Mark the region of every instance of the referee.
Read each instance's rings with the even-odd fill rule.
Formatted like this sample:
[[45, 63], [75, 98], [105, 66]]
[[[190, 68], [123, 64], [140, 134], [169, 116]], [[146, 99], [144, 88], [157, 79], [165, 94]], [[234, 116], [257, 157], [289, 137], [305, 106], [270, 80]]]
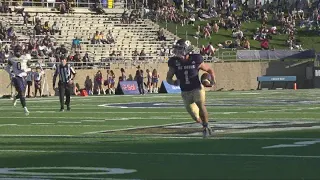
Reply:
[[[67, 111], [70, 111], [70, 102], [71, 86], [76, 73], [74, 69], [68, 64], [67, 63], [66, 57], [62, 56], [60, 58], [61, 64], [57, 67], [53, 77], [53, 87], [55, 90], [55, 85], [57, 76], [59, 76], [59, 80], [58, 85], [59, 92], [60, 106], [61, 106], [60, 111], [64, 112], [64, 105], [67, 105]], [[66, 101], [64, 104], [64, 96], [66, 96]]]

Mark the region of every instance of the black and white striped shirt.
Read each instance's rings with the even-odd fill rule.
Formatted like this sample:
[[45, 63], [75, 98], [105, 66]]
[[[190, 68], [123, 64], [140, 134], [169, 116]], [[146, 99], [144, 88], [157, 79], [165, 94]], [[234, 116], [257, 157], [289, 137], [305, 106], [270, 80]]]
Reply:
[[65, 66], [61, 65], [58, 66], [54, 74], [53, 81], [54, 85], [56, 81], [56, 77], [59, 76], [59, 82], [66, 83], [68, 83], [73, 77], [74, 79], [74, 77], [76, 73], [74, 69], [69, 65], [71, 64], [66, 64]]

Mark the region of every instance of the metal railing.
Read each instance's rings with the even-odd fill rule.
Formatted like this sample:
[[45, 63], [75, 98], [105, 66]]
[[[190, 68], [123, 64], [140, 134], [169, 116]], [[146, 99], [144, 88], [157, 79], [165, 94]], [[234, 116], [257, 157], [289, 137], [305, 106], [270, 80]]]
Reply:
[[[49, 0], [41, 2], [33, 1], [24, 1], [10, 0], [12, 1], [8, 1], [9, 5], [9, 6], [13, 6], [18, 7], [19, 4], [19, 6], [30, 7], [35, 7], [52, 8], [57, 7], [57, 5], [64, 3], [62, 2], [57, 2], [54, 0]], [[70, 1], [71, 0], [67, 1], [69, 2], [71, 8], [75, 7], [80, 8], [89, 8], [93, 5], [96, 4], [89, 0], [85, 0], [87, 2], [84, 2], [84, 0], [76, 0]], [[110, 4], [108, 4], [108, 1], [105, 1], [105, 3], [101, 3], [102, 7], [105, 8], [111, 9], [116, 7], [125, 8], [128, 6], [127, 1], [124, 3], [118, 2], [114, 2], [114, 1]]]
[[[131, 67], [139, 65], [158, 64], [163, 63], [167, 63], [169, 59], [172, 56], [143, 56], [141, 60], [140, 58], [142, 57], [138, 56], [102, 56], [97, 59], [92, 57], [88, 57], [90, 61], [86, 62], [77, 62], [71, 61], [67, 62], [69, 63], [74, 67], [78, 69], [83, 69], [102, 68], [106, 68], [110, 67], [111, 63], [113, 65], [118, 65], [122, 64]], [[46, 69], [52, 69], [56, 68], [58, 63], [60, 62], [52, 62], [47, 59], [49, 58], [44, 58], [46, 59], [33, 59], [29, 62], [31, 62], [31, 67], [35, 67], [40, 65]], [[215, 62], [217, 59], [213, 57], [203, 56], [205, 62], [210, 63]], [[5, 63], [0, 63], [0, 69], [4, 68], [7, 64]], [[82, 59], [84, 57], [81, 57], [81, 61]]]

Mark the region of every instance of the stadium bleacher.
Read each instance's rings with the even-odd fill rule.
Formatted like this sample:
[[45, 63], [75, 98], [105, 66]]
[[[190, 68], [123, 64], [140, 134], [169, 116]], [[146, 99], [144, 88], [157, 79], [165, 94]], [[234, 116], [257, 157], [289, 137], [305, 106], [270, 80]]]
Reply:
[[[157, 41], [158, 36], [159, 26], [154, 24], [152, 21], [145, 19], [138, 19], [133, 23], [122, 23], [122, 9], [116, 10], [114, 9], [109, 13], [105, 15], [98, 15], [93, 12], [80, 8], [75, 10], [72, 14], [61, 14], [47, 10], [47, 8], [29, 7], [24, 10], [32, 17], [39, 16], [41, 20], [41, 25], [48, 21], [50, 27], [55, 21], [60, 28], [61, 34], [57, 33], [53, 35], [50, 35], [51, 41], [55, 43], [55, 47], [60, 46], [62, 43], [66, 47], [70, 55], [75, 54], [75, 51], [71, 49], [72, 45], [72, 40], [76, 37], [81, 39], [81, 50], [78, 50], [82, 58], [87, 52], [94, 63], [114, 60], [118, 62], [140, 60], [132, 56], [136, 50], [140, 53], [143, 49], [145, 53], [145, 59], [139, 63], [147, 61], [158, 61], [161, 47], [170, 47], [174, 40], [174, 35], [166, 31], [166, 41]], [[28, 43], [34, 32], [33, 31], [34, 25], [32, 24], [25, 25], [21, 14], [11, 13], [3, 13], [1, 17], [2, 22], [15, 29], [16, 35], [18, 42]], [[96, 31], [103, 32], [105, 36], [110, 31], [115, 40], [115, 43], [109, 44], [92, 44], [91, 41]], [[119, 57], [110, 59], [110, 54], [115, 51]], [[37, 38], [46, 36], [44, 34], [34, 36]], [[2, 41], [10, 46], [11, 41]], [[166, 59], [161, 57], [161, 60]]]

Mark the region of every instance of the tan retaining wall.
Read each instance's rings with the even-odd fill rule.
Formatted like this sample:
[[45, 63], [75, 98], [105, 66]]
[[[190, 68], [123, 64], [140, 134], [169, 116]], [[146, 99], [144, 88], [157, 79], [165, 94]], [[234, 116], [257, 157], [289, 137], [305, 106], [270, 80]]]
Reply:
[[[306, 83], [304, 79], [305, 73], [305, 65], [297, 66], [293, 68], [285, 68], [287, 64], [283, 62], [274, 62], [270, 63], [266, 62], [235, 62], [231, 63], [215, 63], [211, 65], [214, 69], [216, 73], [218, 83], [214, 89], [221, 89], [228, 90], [232, 89], [237, 90], [248, 90], [257, 88], [257, 82], [256, 80], [257, 76], [266, 75], [289, 75], [298, 76], [298, 84], [299, 88], [306, 88]], [[87, 76], [94, 81], [94, 76], [97, 71], [97, 69], [93, 70], [77, 70], [77, 76], [74, 81], [79, 84], [82, 89]], [[10, 94], [11, 89], [6, 87], [9, 83], [9, 78], [7, 74], [4, 70], [0, 70], [0, 95]], [[153, 68], [157, 67], [157, 69], [160, 74], [160, 83], [165, 77], [168, 69], [167, 64], [149, 64], [145, 66], [142, 65], [141, 67], [144, 71], [148, 68], [152, 70]], [[46, 76], [49, 83], [49, 87], [51, 94], [55, 94], [52, 88], [52, 80], [53, 70], [46, 70]], [[117, 78], [116, 83], [120, 74], [120, 69], [123, 65], [117, 65], [110, 68], [114, 70]], [[127, 78], [131, 77], [134, 78], [136, 68], [132, 68], [130, 69], [126, 69]], [[101, 69], [104, 77], [106, 76], [106, 69]]]

